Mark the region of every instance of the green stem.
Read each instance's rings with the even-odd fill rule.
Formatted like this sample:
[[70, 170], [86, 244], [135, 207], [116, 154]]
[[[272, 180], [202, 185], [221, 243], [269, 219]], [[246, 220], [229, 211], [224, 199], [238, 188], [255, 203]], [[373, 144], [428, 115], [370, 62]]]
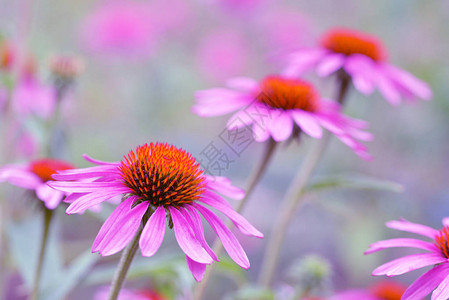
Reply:
[[[249, 178], [244, 199], [241, 200], [235, 210], [238, 214], [242, 211], [249, 198], [257, 184], [260, 180], [265, 172], [268, 165], [272, 158], [278, 143], [271, 139], [267, 142], [265, 150], [262, 159], [258, 165], [254, 168]], [[206, 288], [215, 269], [216, 265], [217, 264], [213, 264], [207, 268], [203, 279], [196, 287], [193, 294], [193, 300], [201, 300], [203, 297]], [[219, 239], [217, 238], [213, 245], [212, 249], [217, 256], [219, 256], [223, 250], [223, 246]], [[233, 223], [229, 220], [226, 225], [231, 229], [233, 228]]]
[[121, 256], [118, 266], [113, 279], [111, 285], [110, 293], [107, 300], [115, 300], [117, 299], [125, 279], [130, 266], [139, 246], [139, 240], [145, 223], [142, 223], [138, 231], [133, 239], [127, 246]]
[[50, 226], [53, 215], [53, 211], [43, 206], [44, 217], [43, 230], [40, 250], [36, 269], [35, 274], [32, 294], [31, 296], [31, 300], [38, 300], [39, 296], [39, 290], [40, 280], [42, 273], [42, 269], [44, 261]]
[[[279, 259], [280, 252], [288, 227], [292, 220], [299, 205], [302, 204], [304, 199], [303, 194], [305, 188], [311, 176], [322, 156], [332, 136], [330, 132], [326, 131], [321, 139], [315, 142], [307, 154], [302, 165], [289, 187], [282, 202], [280, 213], [275, 222], [269, 239], [267, 245], [258, 282], [261, 286], [269, 288]], [[339, 75], [339, 88], [336, 100], [338, 103], [343, 104], [347, 94], [351, 78], [344, 73]]]

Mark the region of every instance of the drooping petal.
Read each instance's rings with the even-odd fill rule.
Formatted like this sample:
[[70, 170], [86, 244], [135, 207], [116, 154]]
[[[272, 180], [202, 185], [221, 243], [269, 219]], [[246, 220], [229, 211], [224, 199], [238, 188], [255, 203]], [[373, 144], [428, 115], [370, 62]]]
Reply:
[[287, 140], [290, 136], [293, 130], [293, 122], [292, 117], [287, 113], [283, 112], [278, 116], [274, 116], [270, 121], [268, 127], [269, 125], [269, 130], [271, 134], [271, 135], [276, 142], [281, 142]]
[[401, 299], [404, 300], [409, 300], [422, 299], [426, 296], [433, 290], [447, 277], [449, 270], [449, 264], [445, 264], [437, 265], [419, 277], [414, 283], [410, 285], [404, 293]]
[[443, 257], [441, 254], [435, 253], [421, 253], [407, 256], [391, 261], [380, 266], [373, 271], [371, 275], [380, 276], [380, 275], [393, 276], [400, 275], [423, 267], [440, 263], [447, 262], [447, 258]]
[[213, 178], [206, 176], [208, 179], [207, 184], [209, 188], [219, 193], [232, 199], [239, 200], [243, 199], [245, 195], [245, 191], [242, 189], [235, 186], [231, 184], [230, 180], [224, 177], [221, 177], [217, 176]]
[[395, 106], [399, 105], [401, 102], [401, 95], [398, 89], [394, 84], [388, 77], [388, 75], [384, 70], [379, 67], [377, 71], [377, 86], [380, 92], [385, 98], [391, 104]]
[[226, 125], [227, 130], [234, 130], [248, 126], [250, 126], [254, 121], [250, 114], [247, 110], [244, 109], [240, 111], [231, 116]]
[[36, 188], [36, 193], [37, 197], [43, 201], [48, 209], [54, 209], [58, 206], [62, 199], [64, 195], [65, 194], [61, 192], [53, 189], [46, 184], [42, 184]]
[[304, 132], [312, 137], [317, 138], [321, 138], [322, 136], [322, 129], [317, 120], [313, 115], [307, 112], [300, 110], [295, 110], [291, 112], [291, 113], [295, 121]]
[[236, 212], [228, 206], [224, 205], [220, 202], [214, 200], [210, 198], [200, 198], [198, 201], [202, 202], [215, 208], [227, 216], [235, 225], [241, 232], [247, 235], [254, 236], [259, 238], [263, 238], [263, 234], [252, 225], [242, 216]]
[[[146, 200], [132, 209], [133, 199], [130, 197], [119, 205], [116, 209], [119, 213], [114, 215], [114, 213], [105, 221], [94, 243], [93, 252], [98, 251], [102, 256], [106, 256], [114, 254], [122, 250], [134, 237], [141, 224], [143, 216], [147, 210], [149, 204]], [[111, 219], [108, 223], [109, 218]]]
[[397, 85], [404, 89], [410, 94], [418, 97], [424, 100], [430, 100], [432, 97], [432, 92], [428, 84], [420, 80], [411, 74], [410, 73], [388, 64], [384, 63], [383, 68], [393, 82]]
[[207, 117], [222, 115], [226, 114], [239, 109], [249, 104], [253, 99], [252, 95], [228, 89], [222, 88], [215, 88], [211, 89], [198, 91], [195, 94], [196, 102], [191, 111], [200, 116]]
[[399, 238], [395, 239], [392, 239], [379, 241], [374, 243], [370, 245], [368, 250], [363, 253], [366, 254], [370, 254], [387, 248], [398, 247], [409, 247], [421, 249], [431, 251], [438, 251], [438, 248], [432, 243], [410, 238]]
[[253, 136], [256, 142], [263, 142], [267, 140], [270, 136], [269, 132], [266, 127], [260, 126], [260, 125], [255, 123], [252, 128], [253, 132]]
[[173, 225], [176, 239], [180, 247], [184, 252], [187, 255], [193, 260], [197, 262], [205, 264], [209, 264], [213, 262], [213, 260], [200, 243], [195, 237], [192, 229], [187, 222], [182, 214], [175, 208], [169, 206], [169, 210], [173, 221]]
[[64, 170], [52, 175], [53, 179], [65, 181], [70, 180], [75, 180], [93, 178], [104, 176], [114, 176], [120, 179], [120, 174], [117, 168], [117, 166], [113, 165], [109, 165], [107, 166], [97, 166], [85, 168]]
[[317, 74], [321, 77], [326, 77], [338, 70], [343, 66], [346, 60], [346, 56], [342, 54], [334, 53], [331, 53], [324, 55], [320, 62], [318, 64], [316, 68]]
[[111, 165], [116, 166], [120, 163], [118, 162], [108, 162], [95, 159], [86, 154], [83, 154], [82, 156], [85, 160], [94, 164], [101, 165]]
[[95, 192], [103, 190], [120, 190], [124, 192], [130, 191], [123, 183], [119, 182], [96, 182], [68, 181], [52, 181], [48, 183], [52, 188], [69, 193], [82, 193]]
[[199, 282], [203, 279], [206, 269], [206, 264], [199, 263], [193, 260], [188, 256], [186, 254], [186, 259], [187, 265], [193, 276], [197, 282]]
[[249, 261], [242, 247], [235, 236], [232, 233], [225, 225], [213, 212], [202, 206], [198, 204], [193, 204], [194, 208], [198, 210], [202, 214], [206, 220], [211, 226], [218, 236], [222, 242], [225, 249], [231, 258], [240, 266], [245, 269], [249, 269], [250, 265]]
[[27, 189], [34, 189], [38, 186], [42, 184], [42, 180], [38, 176], [24, 168], [17, 166], [6, 166], [0, 169], [0, 182], [6, 181], [13, 185]]
[[163, 241], [165, 233], [165, 225], [166, 215], [165, 210], [163, 206], [159, 206], [153, 213], [147, 222], [143, 230], [139, 241], [139, 245], [143, 256], [149, 257], [155, 254], [159, 248]]
[[302, 74], [308, 70], [314, 67], [328, 52], [320, 47], [312, 48], [301, 49], [291, 54], [288, 60], [288, 64], [282, 73], [283, 76], [292, 77], [296, 77]]
[[366, 95], [371, 94], [374, 90], [377, 76], [375, 68], [375, 64], [373, 60], [364, 55], [353, 54], [348, 57], [345, 63], [344, 68], [347, 73], [351, 76], [353, 84], [358, 91]]
[[398, 230], [414, 233], [428, 237], [432, 239], [434, 239], [436, 235], [437, 237], [438, 231], [430, 227], [420, 224], [410, 222], [404, 219], [400, 219], [402, 220], [395, 220], [387, 222], [386, 225], [387, 227]]
[[445, 300], [449, 299], [449, 272], [447, 275], [434, 291], [432, 294], [431, 300]]
[[[202, 246], [212, 258], [213, 260], [218, 261], [219, 261], [216, 255], [213, 251], [208, 244], [205, 239], [203, 227], [201, 219], [197, 211], [193, 209], [192, 210], [180, 209], [180, 211], [187, 221], [193, 230], [196, 237], [200, 242]], [[188, 214], [190, 210], [191, 214]]]

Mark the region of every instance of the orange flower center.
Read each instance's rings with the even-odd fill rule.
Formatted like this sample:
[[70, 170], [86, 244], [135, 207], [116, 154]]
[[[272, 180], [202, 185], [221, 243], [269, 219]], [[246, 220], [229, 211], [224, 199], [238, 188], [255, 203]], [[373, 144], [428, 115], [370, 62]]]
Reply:
[[261, 91], [256, 97], [259, 102], [267, 105], [272, 108], [285, 110], [298, 109], [311, 112], [316, 111], [319, 103], [318, 94], [315, 90], [312, 85], [304, 81], [296, 79], [289, 79], [276, 76], [267, 76], [262, 82], [260, 87]]
[[335, 29], [330, 31], [326, 34], [322, 40], [322, 46], [334, 52], [344, 54], [344, 55], [361, 54], [369, 57], [375, 61], [379, 61], [385, 59], [385, 53], [382, 45], [378, 39], [372, 36], [364, 34], [359, 32], [346, 29]]
[[5, 68], [5, 69], [9, 69], [11, 66], [14, 58], [14, 54], [11, 46], [6, 42], [1, 42], [0, 45], [0, 69]]
[[185, 151], [168, 144], [158, 143], [148, 145], [138, 146], [135, 152], [131, 150], [128, 155], [124, 157], [119, 168], [121, 171], [125, 185], [131, 189], [134, 195], [138, 196], [140, 201], [148, 201], [154, 206], [164, 205], [164, 207], [171, 206], [176, 207], [191, 203], [199, 198], [203, 191], [205, 184], [205, 178], [202, 171], [199, 166], [191, 155]]
[[399, 283], [390, 281], [382, 281], [372, 286], [371, 290], [373, 294], [374, 295], [382, 299], [389, 300], [400, 300], [407, 287]]
[[440, 250], [443, 255], [447, 258], [449, 258], [449, 246], [448, 242], [449, 238], [449, 228], [448, 226], [444, 226], [439, 232], [435, 239], [436, 244]]
[[53, 159], [40, 159], [42, 160], [38, 160], [31, 162], [30, 167], [31, 172], [32, 172], [41, 178], [44, 182], [52, 180], [54, 180], [50, 177], [58, 171], [61, 170], [73, 169], [75, 167], [74, 166], [64, 161]]

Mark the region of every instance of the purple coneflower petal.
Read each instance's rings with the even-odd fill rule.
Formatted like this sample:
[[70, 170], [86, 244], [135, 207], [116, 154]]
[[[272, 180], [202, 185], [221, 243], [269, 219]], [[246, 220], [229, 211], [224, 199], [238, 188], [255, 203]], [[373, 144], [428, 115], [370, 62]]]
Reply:
[[193, 204], [194, 208], [195, 208], [203, 215], [206, 220], [217, 234], [221, 241], [225, 249], [231, 258], [240, 266], [245, 269], [249, 269], [250, 265], [249, 261], [242, 247], [235, 236], [232, 233], [218, 217], [212, 212], [206, 208], [202, 206], [197, 204]]
[[379, 66], [377, 69], [378, 76], [377, 74], [377, 85], [380, 92], [385, 98], [389, 103], [395, 106], [399, 105], [401, 102], [401, 95], [390, 79], [389, 81], [388, 75], [384, 73], [384, 69], [383, 71]]
[[42, 184], [42, 180], [37, 176], [29, 171], [25, 169], [18, 167], [11, 166], [11, 167], [6, 166], [0, 169], [0, 181], [6, 181], [13, 185], [27, 189], [34, 189], [38, 186]]
[[415, 239], [407, 238], [398, 238], [396, 239], [392, 239], [379, 241], [374, 243], [370, 245], [368, 250], [363, 253], [366, 254], [370, 254], [387, 248], [398, 247], [409, 247], [421, 249], [431, 251], [436, 251], [439, 249], [432, 243], [423, 241]]
[[226, 125], [227, 130], [235, 130], [246, 126], [250, 126], [254, 121], [253, 117], [251, 115], [251, 108], [250, 108], [243, 110], [239, 111], [231, 116]]
[[328, 53], [327, 51], [321, 48], [307, 48], [305, 49], [301, 49], [291, 54], [289, 58], [289, 64], [286, 69], [282, 73], [282, 75], [290, 77], [295, 77], [302, 74], [306, 71], [314, 67], [314, 65], [320, 61], [322, 57]]
[[384, 64], [384, 69], [392, 81], [399, 85], [399, 86], [403, 88], [411, 94], [420, 98], [424, 100], [430, 100], [432, 97], [432, 92], [428, 85], [411, 74], [410, 73], [388, 64]]
[[175, 208], [169, 206], [169, 210], [173, 221], [173, 225], [176, 239], [180, 247], [184, 252], [187, 255], [193, 260], [197, 262], [205, 264], [209, 264], [213, 262], [213, 260], [200, 243], [195, 237], [192, 229], [189, 224], [185, 219], [183, 215]]
[[[245, 196], [245, 191], [242, 189], [232, 185], [228, 179], [224, 177], [221, 177], [217, 176], [212, 178], [207, 176], [208, 180], [207, 184], [209, 188], [219, 193], [232, 199], [239, 200], [243, 199]], [[215, 194], [213, 193], [207, 192], [210, 194]], [[227, 204], [229, 202], [223, 201]]]
[[36, 188], [36, 193], [37, 197], [43, 201], [48, 209], [54, 209], [58, 206], [62, 199], [64, 195], [65, 194], [61, 192], [53, 189], [49, 186], [46, 184], [42, 184]]
[[94, 164], [101, 165], [110, 165], [115, 166], [119, 164], [119, 162], [108, 162], [95, 159], [86, 154], [83, 154], [82, 156], [85, 160]]
[[132, 196], [120, 204], [109, 217], [102, 226], [94, 242], [93, 248], [93, 252], [97, 251], [103, 256], [112, 255], [122, 250], [132, 240], [140, 226], [143, 216], [147, 210], [149, 203], [147, 202], [143, 202], [131, 209], [134, 200]]
[[269, 132], [266, 129], [266, 125], [263, 125], [258, 123], [254, 123], [252, 128], [254, 140], [258, 142], [263, 142], [267, 140], [270, 136]]
[[414, 233], [428, 237], [434, 239], [437, 234], [438, 234], [438, 230], [436, 230], [430, 227], [420, 224], [413, 223], [403, 219], [399, 220], [395, 220], [387, 222], [386, 225], [387, 227], [398, 230]]
[[236, 77], [230, 79], [226, 81], [226, 86], [233, 89], [239, 90], [245, 92], [250, 92], [257, 91], [259, 87], [259, 85], [257, 81], [251, 78], [247, 77]]
[[195, 94], [197, 104], [192, 107], [192, 111], [197, 114], [201, 116], [206, 116], [206, 117], [222, 115], [237, 110], [248, 104], [253, 100], [247, 95], [243, 93], [227, 89], [221, 88], [213, 88], [213, 89], [198, 91]]
[[432, 294], [431, 299], [432, 300], [445, 300], [449, 299], [449, 275], [447, 275], [434, 291]]
[[166, 215], [165, 210], [163, 206], [159, 206], [150, 217], [145, 226], [139, 241], [139, 245], [143, 256], [149, 257], [155, 254], [161, 245], [163, 241], [165, 233], [165, 225]]
[[293, 122], [292, 117], [287, 113], [283, 112], [278, 116], [273, 116], [271, 120], [270, 119], [269, 130], [271, 133], [271, 135], [276, 142], [281, 142], [289, 138], [292, 132], [293, 128]]
[[199, 263], [193, 260], [188, 256], [186, 254], [186, 259], [187, 265], [192, 274], [197, 282], [199, 282], [203, 279], [206, 269], [206, 264]]
[[253, 226], [242, 216], [236, 212], [228, 206], [222, 204], [222, 203], [210, 198], [200, 198], [199, 201], [209, 205], [215, 208], [227, 216], [243, 234], [254, 236], [259, 238], [263, 238], [263, 234], [259, 231]]
[[317, 138], [321, 138], [322, 136], [322, 129], [317, 120], [316, 117], [309, 113], [305, 112], [301, 110], [295, 110], [291, 112], [291, 113], [296, 123], [300, 126], [303, 131], [312, 137]]
[[104, 176], [110, 176], [114, 175], [118, 178], [120, 178], [120, 174], [118, 170], [116, 165], [109, 166], [98, 166], [90, 167], [82, 169], [71, 169], [62, 171], [58, 171], [58, 173], [52, 175], [52, 178], [58, 180], [75, 180], [91, 178], [99, 177]]
[[352, 81], [356, 89], [362, 93], [366, 95], [371, 94], [374, 90], [375, 86], [375, 82], [376, 72], [374, 62], [369, 58], [364, 55], [353, 54], [348, 57], [345, 63], [344, 68], [347, 73], [351, 75]]
[[446, 218], [443, 218], [442, 222], [444, 226], [449, 226], [449, 217], [444, 217]]
[[338, 70], [344, 65], [346, 59], [345, 55], [333, 53], [328, 53], [330, 54], [325, 55], [319, 63], [318, 62], [317, 69], [317, 74], [321, 77], [326, 77]]
[[72, 202], [66, 211], [67, 214], [82, 213], [87, 209], [98, 204], [116, 196], [123, 194], [123, 190], [113, 189], [111, 190], [87, 193], [84, 194], [76, 200]]
[[[180, 211], [194, 231], [194, 233], [197, 239], [201, 244], [202, 246], [211, 257], [214, 261], [219, 261], [216, 255], [213, 251], [208, 244], [205, 239], [203, 227], [201, 219], [198, 213], [195, 209], [188, 210], [184, 209], [180, 209]], [[191, 214], [188, 214], [190, 210]]]
[[73, 193], [84, 193], [95, 192], [101, 190], [109, 190], [113, 189], [122, 191], [123, 194], [126, 190], [130, 190], [120, 182], [91, 182], [69, 181], [70, 182], [62, 181], [54, 181], [49, 183], [50, 186], [64, 192]]
[[449, 269], [449, 264], [442, 264], [434, 267], [419, 277], [414, 283], [410, 285], [404, 293], [401, 299], [404, 300], [409, 300], [422, 299], [426, 296], [440, 284], [447, 276]]
[[394, 276], [399, 275], [427, 266], [444, 262], [447, 262], [447, 258], [443, 257], [441, 254], [435, 253], [421, 253], [407, 256], [399, 258], [384, 264], [375, 269], [372, 273], [372, 275], [379, 276], [379, 275]]

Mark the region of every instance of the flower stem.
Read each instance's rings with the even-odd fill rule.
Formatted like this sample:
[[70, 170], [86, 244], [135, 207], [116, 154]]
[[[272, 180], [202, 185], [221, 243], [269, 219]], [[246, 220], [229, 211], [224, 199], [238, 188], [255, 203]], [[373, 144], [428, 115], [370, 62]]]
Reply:
[[[270, 138], [267, 142], [265, 150], [262, 159], [258, 165], [254, 168], [248, 180], [245, 196], [239, 203], [235, 210], [238, 214], [242, 211], [250, 195], [253, 191], [257, 184], [260, 180], [265, 172], [268, 165], [272, 158], [276, 148], [277, 144], [274, 140]], [[212, 264], [207, 268], [203, 279], [196, 287], [193, 294], [193, 300], [201, 300], [204, 294], [206, 288], [215, 269], [216, 264]], [[219, 239], [217, 238], [212, 247], [215, 254], [219, 256], [223, 250], [223, 246]], [[231, 221], [228, 221], [227, 226], [232, 229], [233, 225]]]
[[44, 218], [42, 238], [41, 242], [41, 246], [37, 263], [37, 267], [36, 267], [34, 279], [33, 290], [31, 296], [31, 300], [37, 300], [39, 295], [39, 287], [43, 264], [45, 256], [46, 249], [51, 221], [53, 216], [53, 211], [43, 206]]
[[139, 240], [145, 223], [142, 223], [134, 238], [127, 246], [123, 252], [113, 279], [111, 285], [110, 294], [109, 292], [108, 300], [116, 300], [119, 294], [122, 287], [128, 271], [139, 245], [138, 246]]
[[[323, 135], [321, 139], [316, 141], [307, 154], [300, 169], [292, 181], [283, 199], [279, 215], [275, 222], [269, 239], [267, 243], [267, 248], [264, 257], [258, 283], [264, 287], [269, 287], [271, 283], [279, 258], [280, 251], [288, 228], [292, 220], [299, 205], [303, 203], [304, 198], [303, 195], [304, 189], [323, 154], [332, 136], [330, 132], [326, 131]], [[350, 82], [350, 77], [346, 74], [341, 73], [339, 77], [339, 88], [336, 99], [338, 103], [343, 104], [347, 94]]]

